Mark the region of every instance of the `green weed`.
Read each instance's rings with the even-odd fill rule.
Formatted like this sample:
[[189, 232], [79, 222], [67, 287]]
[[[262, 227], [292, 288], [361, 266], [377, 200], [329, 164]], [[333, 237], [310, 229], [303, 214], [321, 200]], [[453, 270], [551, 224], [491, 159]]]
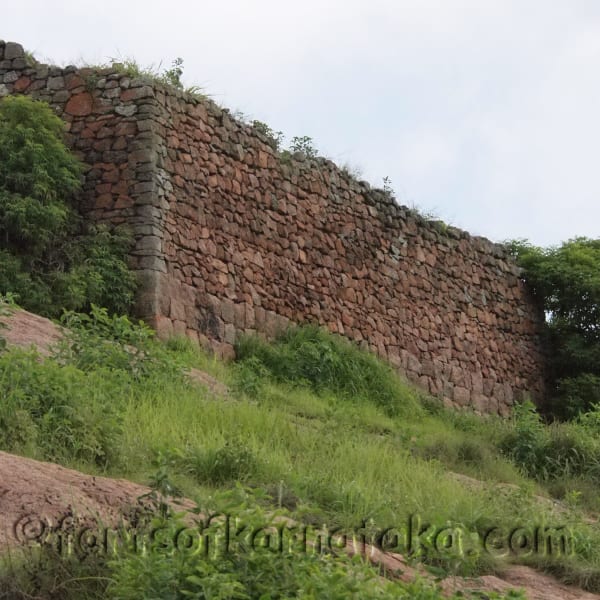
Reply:
[[[589, 458], [594, 447], [570, 434], [594, 430], [593, 417], [569, 430], [545, 426], [527, 405], [513, 422], [421, 407], [416, 393], [378, 360], [344, 341], [314, 329], [288, 331], [270, 345], [250, 337], [240, 344], [240, 362], [226, 367], [181, 338], [161, 345], [142, 327], [97, 309], [90, 317], [71, 316], [75, 334], [67, 343], [68, 352], [42, 362], [26, 353], [7, 352], [0, 356], [0, 432], [2, 448], [152, 484], [162, 495], [181, 493], [215, 510], [245, 510], [249, 503], [240, 495], [226, 503], [221, 491], [241, 483], [253, 489], [257, 504], [270, 513], [287, 506], [293, 518], [309, 525], [355, 528], [366, 518], [375, 530], [404, 525], [409, 515], [420, 515], [423, 522], [440, 528], [452, 524], [469, 532], [467, 542], [493, 526], [508, 531], [517, 524], [567, 524], [576, 532], [575, 557], [555, 557], [553, 564], [567, 577], [585, 571], [590, 589], [600, 568], [600, 535], [594, 526], [580, 522], [592, 478], [588, 460], [574, 459], [582, 453]], [[337, 591], [336, 580], [347, 589], [356, 589], [357, 597], [376, 597], [360, 588], [362, 578], [370, 577], [346, 562], [302, 562], [238, 556], [221, 568], [205, 561], [190, 562], [179, 554], [132, 556], [109, 565], [111, 582], [105, 597], [203, 597], [205, 590], [225, 589], [257, 599], [270, 586], [291, 597]], [[441, 555], [425, 549], [414, 556], [441, 573], [477, 574], [497, 569], [497, 559], [483, 552]], [[236, 393], [218, 401], [175, 369], [203, 365], [232, 385]], [[569, 486], [557, 491], [571, 501], [560, 514], [534, 496], [544, 487], [559, 481], [558, 472], [570, 468]], [[513, 465], [532, 456], [541, 461], [540, 446], [556, 462], [554, 479], [528, 478]], [[435, 587], [417, 583], [406, 591], [437, 599]], [[392, 597], [412, 597], [402, 588], [394, 588]], [[462, 479], [449, 471], [470, 475], [481, 481]], [[524, 437], [519, 446], [513, 434], [518, 430]], [[270, 583], [275, 572], [281, 575], [279, 584]]]
[[351, 401], [368, 400], [382, 407], [391, 415], [409, 415], [414, 418], [422, 414], [417, 395], [412, 388], [402, 383], [390, 367], [377, 359], [374, 355], [361, 351], [351, 343], [340, 337], [334, 336], [317, 327], [309, 326], [300, 328], [292, 328], [279, 335], [273, 344], [269, 344], [257, 337], [243, 337], [238, 343], [236, 352], [242, 364], [252, 358], [255, 366], [258, 360], [276, 381], [299, 387], [307, 386], [318, 394], [329, 392]]

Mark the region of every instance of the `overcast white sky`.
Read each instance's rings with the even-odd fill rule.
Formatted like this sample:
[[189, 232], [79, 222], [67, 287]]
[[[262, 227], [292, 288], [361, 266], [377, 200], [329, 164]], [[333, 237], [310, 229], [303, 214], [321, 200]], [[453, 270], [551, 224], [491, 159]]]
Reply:
[[555, 244], [579, 234], [599, 238], [600, 204], [600, 1], [594, 0], [266, 0], [156, 1], [21, 0], [3, 5], [0, 38], [21, 43], [40, 59], [50, 58], [59, 65], [81, 61], [106, 62], [109, 57], [134, 57], [142, 64], [169, 65], [175, 57], [183, 57], [185, 85], [200, 85], [221, 104], [266, 122], [287, 135], [311, 136], [322, 155], [361, 169], [363, 178], [380, 187], [384, 176], [390, 177], [399, 202], [432, 213], [457, 226], [498, 241], [521, 236], [541, 245]]

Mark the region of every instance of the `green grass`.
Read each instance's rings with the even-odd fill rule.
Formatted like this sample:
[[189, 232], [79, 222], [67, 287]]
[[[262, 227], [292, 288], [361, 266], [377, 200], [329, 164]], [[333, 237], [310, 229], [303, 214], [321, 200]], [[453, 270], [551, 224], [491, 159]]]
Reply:
[[[600, 533], [596, 525], [582, 522], [594, 489], [593, 473], [580, 466], [566, 479], [542, 477], [524, 469], [510, 452], [499, 452], [519, 427], [514, 421], [447, 412], [397, 377], [387, 366], [343, 341], [311, 328], [287, 332], [272, 346], [251, 338], [240, 345], [241, 362], [227, 366], [179, 339], [154, 347], [140, 334], [146, 353], [135, 356], [135, 370], [124, 366], [120, 347], [109, 349], [94, 341], [94, 326], [88, 323], [72, 348], [79, 349], [75, 354], [63, 351], [60, 355], [81, 366], [59, 366], [51, 360], [41, 363], [13, 351], [0, 355], [0, 374], [12, 378], [11, 393], [5, 385], [1, 393], [4, 409], [0, 423], [2, 449], [48, 459], [49, 446], [44, 441], [46, 419], [39, 399], [67, 394], [74, 411], [56, 416], [70, 426], [70, 434], [49, 457], [81, 470], [148, 483], [161, 467], [175, 487], [202, 506], [216, 506], [221, 493], [240, 482], [256, 493], [256, 504], [266, 511], [283, 508], [294, 518], [311, 525], [355, 529], [367, 518], [370, 528], [403, 527], [411, 514], [438, 528], [454, 525], [466, 533], [465, 544], [476, 551], [472, 555], [436, 554], [427, 549], [415, 557], [444, 572], [470, 575], [497, 570], [504, 563], [481, 551], [474, 539], [492, 526], [508, 530], [519, 525], [570, 525], [577, 532], [574, 557], [512, 557], [512, 561], [530, 561], [595, 591], [600, 591]], [[101, 455], [72, 450], [90, 445], [71, 443], [78, 436], [85, 440], [89, 432], [78, 427], [79, 415], [95, 415], [108, 404], [121, 427], [111, 432], [96, 426], [93, 448], [111, 448]], [[221, 399], [172, 369], [181, 365], [204, 369], [231, 387], [230, 395]], [[572, 447], [564, 441], [574, 426], [581, 435], [584, 426], [569, 424], [549, 428], [542, 425], [543, 438], [533, 438], [545, 448]], [[15, 445], [8, 434], [17, 419], [24, 419], [27, 444]], [[135, 337], [123, 321], [104, 322], [104, 332], [117, 328], [126, 341]], [[96, 390], [88, 402], [78, 390], [93, 382]], [[565, 501], [557, 510], [548, 498], [552, 493]], [[37, 398], [34, 411], [28, 415], [28, 401]], [[590, 454], [595, 446], [582, 444]]]
[[[183, 61], [180, 57], [172, 61], [170, 68], [163, 66], [161, 61], [158, 65], [152, 64], [146, 66], [141, 64], [132, 57], [111, 57], [109, 63], [97, 64], [90, 64], [85, 61], [79, 61], [78, 67], [91, 69], [97, 71], [114, 71], [134, 79], [142, 79], [153, 85], [167, 86], [186, 93], [198, 99], [208, 99], [201, 86], [184, 86], [182, 81], [183, 71]], [[92, 74], [88, 80], [88, 91], [92, 92], [95, 88], [99, 75]]]
[[415, 417], [423, 412], [419, 402], [420, 394], [413, 388], [398, 378], [390, 366], [377, 359], [374, 355], [360, 350], [353, 344], [343, 338], [329, 334], [313, 325], [300, 328], [291, 328], [283, 332], [271, 345], [256, 336], [241, 337], [236, 347], [236, 354], [241, 362], [254, 369], [257, 374], [268, 375], [270, 379], [278, 383], [290, 383], [297, 387], [305, 387], [318, 394], [329, 391], [339, 399], [352, 403], [370, 402], [383, 408], [387, 414], [395, 416]]

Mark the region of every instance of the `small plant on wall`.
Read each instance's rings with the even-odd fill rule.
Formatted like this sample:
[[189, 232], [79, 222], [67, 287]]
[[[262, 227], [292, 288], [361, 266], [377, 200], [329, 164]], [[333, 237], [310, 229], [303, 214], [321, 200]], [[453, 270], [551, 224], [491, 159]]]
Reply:
[[258, 120], [252, 120], [252, 127], [257, 131], [267, 137], [271, 146], [276, 150], [280, 149], [284, 136], [283, 132], [279, 131], [275, 132], [270, 126], [263, 122]]
[[312, 138], [308, 136], [296, 136], [291, 139], [289, 150], [294, 153], [298, 152], [304, 154], [308, 158], [317, 158], [318, 152], [314, 145], [314, 142]]
[[133, 78], [143, 78], [148, 79], [155, 83], [169, 86], [200, 98], [206, 97], [200, 86], [193, 86], [185, 87], [182, 80], [183, 73], [184, 69], [183, 64], [184, 60], [180, 57], [173, 60], [169, 69], [161, 69], [162, 62], [158, 65], [142, 66], [134, 58], [120, 58], [110, 57], [110, 65], [99, 65], [104, 68], [109, 66], [114, 69]]

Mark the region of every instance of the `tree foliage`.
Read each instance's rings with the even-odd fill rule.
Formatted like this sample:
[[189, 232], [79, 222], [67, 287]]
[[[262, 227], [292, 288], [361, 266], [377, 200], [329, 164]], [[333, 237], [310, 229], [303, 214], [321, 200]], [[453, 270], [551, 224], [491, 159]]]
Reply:
[[560, 416], [569, 417], [588, 409], [594, 404], [600, 403], [600, 239], [591, 239], [580, 237], [568, 241], [557, 247], [542, 249], [523, 242], [513, 242], [513, 248], [524, 271], [524, 276], [531, 290], [541, 303], [546, 314], [547, 341], [550, 352], [550, 372], [553, 410]]
[[75, 200], [81, 185], [82, 165], [70, 152], [63, 142], [64, 125], [47, 104], [22, 96], [11, 96], [0, 100], [0, 293], [14, 292], [23, 307], [54, 317], [63, 309], [86, 310], [93, 302], [119, 312], [127, 312], [132, 302], [135, 280], [124, 261], [131, 242], [125, 231], [112, 231], [105, 227], [85, 226], [76, 209]]
[[73, 211], [67, 202], [79, 188], [81, 167], [62, 142], [62, 123], [47, 106], [24, 97], [7, 97], [0, 103], [0, 225], [2, 229], [3, 247], [13, 253], [20, 254], [33, 260], [53, 246], [58, 238], [64, 237], [73, 219]]

